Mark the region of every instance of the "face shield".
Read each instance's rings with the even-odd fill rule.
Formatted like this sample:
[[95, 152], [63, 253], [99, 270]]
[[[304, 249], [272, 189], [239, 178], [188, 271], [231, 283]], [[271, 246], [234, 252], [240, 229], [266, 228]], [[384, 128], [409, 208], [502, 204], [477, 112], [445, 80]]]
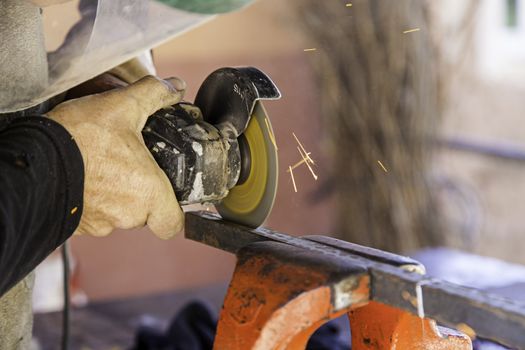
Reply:
[[[44, 43], [46, 54], [40, 52], [26, 53], [47, 57], [47, 63], [36, 69], [48, 71], [35, 74], [40, 77], [38, 82], [30, 83], [31, 88], [16, 89], [16, 85], [12, 85], [16, 91], [11, 97], [0, 100], [0, 113], [14, 112], [36, 105], [108, 70], [212, 18], [215, 14], [236, 10], [252, 0], [79, 0], [43, 8], [41, 23], [44, 36]], [[12, 65], [11, 70], [16, 69], [17, 62], [11, 62], [7, 58], [2, 64]], [[20, 82], [24, 77], [14, 79]], [[16, 39], [23, 41], [23, 37]], [[26, 70], [34, 67], [25, 67]]]

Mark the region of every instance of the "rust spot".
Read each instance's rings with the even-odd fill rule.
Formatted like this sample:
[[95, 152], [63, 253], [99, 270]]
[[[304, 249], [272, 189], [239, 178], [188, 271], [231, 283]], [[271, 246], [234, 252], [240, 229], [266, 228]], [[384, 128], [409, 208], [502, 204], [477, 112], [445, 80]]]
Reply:
[[277, 268], [277, 264], [275, 263], [267, 263], [261, 268], [260, 273], [261, 277], [265, 277], [267, 276]]
[[232, 306], [230, 306], [229, 311], [231, 316], [236, 322], [240, 324], [244, 324], [249, 323], [255, 319], [261, 308], [265, 303], [264, 291], [260, 289], [248, 289], [236, 294], [236, 296], [233, 300]]

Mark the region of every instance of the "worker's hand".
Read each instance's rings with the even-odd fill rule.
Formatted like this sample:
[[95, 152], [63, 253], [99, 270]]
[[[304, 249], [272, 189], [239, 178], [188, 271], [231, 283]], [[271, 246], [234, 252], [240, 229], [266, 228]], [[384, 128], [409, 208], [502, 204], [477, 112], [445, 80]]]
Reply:
[[141, 132], [148, 117], [159, 109], [175, 104], [182, 99], [186, 84], [177, 78], [161, 80], [149, 75], [128, 86], [64, 102], [48, 113], [49, 117], [63, 125], [72, 135], [82, 154], [85, 168], [84, 203], [83, 213], [77, 233], [103, 236], [111, 233], [114, 228], [136, 228], [147, 224], [156, 235], [162, 238], [168, 238], [183, 229], [183, 216], [168, 178], [158, 166], [143, 142]]

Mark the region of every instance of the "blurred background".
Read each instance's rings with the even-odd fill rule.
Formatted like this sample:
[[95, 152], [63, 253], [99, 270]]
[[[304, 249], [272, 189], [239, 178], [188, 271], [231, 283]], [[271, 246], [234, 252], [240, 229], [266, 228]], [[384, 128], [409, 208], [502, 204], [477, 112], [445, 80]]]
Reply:
[[[225, 66], [255, 66], [267, 73], [279, 87], [283, 96], [282, 100], [265, 103], [274, 128], [279, 149], [279, 188], [275, 206], [267, 223], [268, 226], [291, 234], [329, 234], [334, 230], [331, 196], [323, 196], [323, 187], [329, 186], [329, 160], [323, 145], [323, 126], [320, 110], [320, 103], [312, 69], [309, 63], [310, 53], [302, 51], [307, 46], [293, 16], [293, 8], [280, 1], [271, 0], [258, 2], [241, 11], [223, 15], [164, 44], [152, 51], [159, 77], [179, 76], [187, 82], [188, 88], [185, 99], [192, 102], [201, 83], [213, 70]], [[220, 281], [227, 281], [233, 272], [235, 256], [185, 239], [182, 234], [169, 241], [159, 240], [146, 229], [119, 231], [103, 239], [88, 237], [74, 237], [71, 241], [72, 252], [76, 263], [75, 282], [86, 294], [91, 301], [135, 296], [158, 292], [197, 287]], [[305, 166], [294, 172], [299, 191], [295, 193], [288, 173], [283, 170], [301, 159], [291, 132], [297, 135], [318, 163], [316, 170], [320, 179], [315, 181]], [[49, 19], [58, 17], [53, 11], [76, 11], [76, 4], [72, 2], [65, 5], [47, 8]], [[57, 28], [62, 23], [55, 23], [54, 33], [68, 32]], [[58, 33], [54, 47], [58, 46], [62, 39]], [[67, 17], [72, 24], [75, 18]]]
[[[410, 255], [423, 248], [443, 246], [524, 265], [525, 226], [522, 220], [525, 209], [525, 54], [525, 5], [522, 0], [418, 1], [260, 0], [243, 10], [220, 16], [156, 48], [152, 53], [160, 77], [179, 76], [188, 83], [187, 100], [192, 101], [200, 84], [211, 71], [224, 66], [256, 66], [268, 74], [282, 91], [283, 99], [266, 103], [279, 148], [279, 188], [275, 205], [266, 226], [293, 235], [325, 234], [394, 252]], [[80, 300], [101, 301], [178, 290], [186, 290], [227, 282], [233, 271], [235, 260], [234, 256], [185, 239], [182, 234], [168, 242], [157, 239], [146, 229], [119, 231], [106, 238], [74, 237], [71, 242], [75, 268], [74, 281]], [[316, 181], [305, 166], [294, 171], [297, 189], [295, 193], [287, 168], [301, 159], [291, 132], [297, 135], [316, 162]], [[41, 282], [56, 275], [49, 266], [59, 263], [57, 255], [40, 268]], [[43, 13], [51, 18], [64, 9], [51, 7]], [[35, 304], [47, 299], [35, 292]], [[47, 20], [48, 27], [63, 25]], [[74, 14], [63, 18], [74, 23]], [[42, 310], [53, 303], [42, 302]]]

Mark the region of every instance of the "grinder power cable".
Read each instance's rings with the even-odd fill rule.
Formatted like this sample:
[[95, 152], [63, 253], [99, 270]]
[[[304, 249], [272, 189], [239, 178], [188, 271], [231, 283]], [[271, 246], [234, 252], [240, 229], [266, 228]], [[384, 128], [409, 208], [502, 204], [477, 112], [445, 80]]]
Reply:
[[221, 68], [209, 75], [199, 89], [194, 104], [183, 102], [157, 112], [150, 117], [142, 132], [146, 145], [159, 165], [168, 176], [180, 204], [210, 203], [215, 205], [218, 211], [224, 219], [255, 228], [264, 223], [272, 208], [277, 191], [278, 169], [277, 151], [273, 132], [270, 121], [261, 101], [279, 99], [281, 94], [270, 78], [258, 69], [251, 67], [241, 68]]

